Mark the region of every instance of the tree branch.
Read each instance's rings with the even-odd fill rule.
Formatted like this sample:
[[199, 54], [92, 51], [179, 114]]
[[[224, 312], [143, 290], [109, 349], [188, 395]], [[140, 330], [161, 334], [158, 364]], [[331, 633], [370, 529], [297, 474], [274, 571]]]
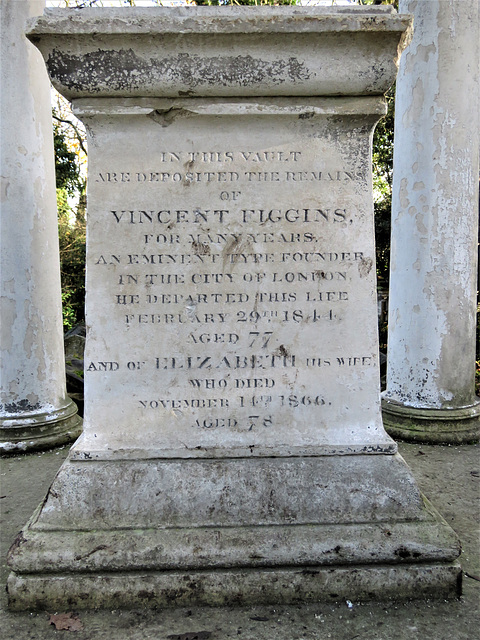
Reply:
[[83, 140], [81, 134], [79, 130], [74, 123], [68, 120], [63, 119], [52, 113], [52, 117], [59, 122], [64, 123], [72, 127], [75, 133], [81, 149], [87, 156], [87, 151], [83, 143]]

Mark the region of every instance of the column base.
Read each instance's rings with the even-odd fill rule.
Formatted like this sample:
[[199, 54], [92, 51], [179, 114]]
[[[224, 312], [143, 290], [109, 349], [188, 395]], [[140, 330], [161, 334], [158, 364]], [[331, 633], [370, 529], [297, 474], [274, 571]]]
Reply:
[[389, 435], [395, 439], [420, 443], [443, 444], [466, 444], [479, 442], [480, 436], [480, 399], [470, 406], [456, 409], [428, 409], [409, 407], [383, 397], [382, 402], [382, 411], [384, 426]]
[[59, 446], [75, 440], [81, 434], [83, 421], [77, 413], [77, 406], [69, 397], [64, 405], [52, 411], [12, 414], [12, 415], [0, 417], [0, 455], [15, 455]]
[[455, 533], [420, 493], [407, 466], [398, 454], [394, 455], [360, 455], [258, 459], [77, 461], [68, 458], [59, 472], [47, 496], [13, 544], [7, 557], [11, 572], [8, 583], [10, 609], [114, 608], [283, 603], [423, 597], [457, 597], [461, 588], [460, 543]]

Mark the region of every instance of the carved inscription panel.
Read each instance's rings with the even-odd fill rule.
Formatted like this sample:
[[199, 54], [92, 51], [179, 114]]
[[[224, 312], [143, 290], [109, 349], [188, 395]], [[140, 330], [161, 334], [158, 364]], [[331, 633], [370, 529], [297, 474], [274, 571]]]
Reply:
[[87, 303], [88, 341], [86, 357], [86, 443], [93, 449], [125, 447], [155, 450], [166, 456], [273, 454], [377, 446], [386, 439], [379, 419], [374, 250], [368, 138], [373, 122], [323, 116], [269, 115], [190, 115], [167, 120], [145, 116], [98, 116], [91, 118]]

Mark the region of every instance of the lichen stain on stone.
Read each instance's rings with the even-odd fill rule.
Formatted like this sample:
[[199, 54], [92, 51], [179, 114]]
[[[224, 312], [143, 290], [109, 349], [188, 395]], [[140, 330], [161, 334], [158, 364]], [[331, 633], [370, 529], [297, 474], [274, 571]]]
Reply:
[[404, 560], [410, 559], [413, 558], [417, 559], [421, 557], [421, 553], [417, 551], [411, 551], [405, 547], [404, 546], [400, 546], [399, 548], [394, 551], [394, 555]]
[[1, 203], [6, 201], [8, 197], [8, 193], [10, 185], [10, 181], [8, 177], [2, 176], [0, 176], [0, 199]]
[[361, 258], [363, 259], [359, 262], [358, 267], [359, 274], [361, 278], [366, 277], [370, 272], [373, 266], [373, 260], [370, 258]]
[[258, 59], [248, 55], [209, 57], [184, 52], [159, 59], [152, 58], [146, 60], [138, 56], [132, 49], [124, 50], [99, 50], [82, 55], [66, 54], [54, 49], [48, 58], [47, 65], [50, 76], [68, 89], [78, 91], [87, 90], [92, 93], [105, 92], [131, 91], [152, 83], [154, 79], [160, 79], [163, 84], [183, 85], [190, 88], [207, 85], [246, 86], [260, 84], [265, 82], [279, 84], [289, 81], [304, 81], [310, 79], [311, 74], [305, 64], [294, 57], [271, 61]]
[[404, 73], [408, 74], [413, 72], [415, 65], [419, 65], [419, 63], [429, 63], [429, 56], [437, 53], [437, 48], [434, 43], [431, 43], [427, 45], [418, 44], [415, 50], [406, 54], [405, 63], [405, 68]]
[[[2, 350], [9, 351], [13, 348], [14, 340], [14, 336], [13, 329], [15, 325], [17, 315], [16, 310], [15, 299], [3, 295], [0, 299], [2, 306], [2, 322], [0, 326], [1, 344], [2, 342]], [[9, 282], [6, 283], [6, 288], [10, 289]]]
[[400, 201], [400, 205], [402, 209], [407, 209], [409, 205], [410, 201], [408, 197], [409, 193], [408, 186], [408, 182], [407, 178], [402, 178], [400, 186], [399, 197]]
[[37, 332], [34, 325], [37, 318], [35, 317], [30, 317], [29, 312], [30, 312], [28, 304], [26, 300], [25, 305], [26, 308], [25, 313], [25, 319], [27, 326], [24, 334], [23, 345], [24, 352], [27, 358], [32, 358], [35, 354], [35, 350], [40, 348], [37, 342]]
[[403, 116], [403, 126], [407, 129], [411, 126], [418, 123], [422, 117], [425, 105], [425, 92], [422, 78], [418, 78], [412, 92], [412, 97], [410, 107], [405, 112]]
[[195, 255], [199, 256], [210, 255], [211, 251], [209, 244], [194, 241], [192, 244], [192, 249]]
[[428, 229], [424, 221], [424, 215], [421, 213], [416, 213], [415, 217], [416, 227], [420, 235], [424, 235], [428, 234]]
[[23, 399], [18, 402], [6, 403], [2, 406], [5, 413], [15, 415], [15, 414], [30, 413], [37, 411], [41, 408], [40, 402], [33, 403], [27, 399]]
[[81, 56], [66, 54], [54, 49], [47, 59], [47, 67], [50, 75], [68, 88], [79, 91], [86, 88], [93, 92], [99, 92], [103, 86], [115, 91], [136, 88], [140, 83], [140, 75], [145, 66], [145, 62], [138, 58], [133, 50], [109, 51], [98, 50]]

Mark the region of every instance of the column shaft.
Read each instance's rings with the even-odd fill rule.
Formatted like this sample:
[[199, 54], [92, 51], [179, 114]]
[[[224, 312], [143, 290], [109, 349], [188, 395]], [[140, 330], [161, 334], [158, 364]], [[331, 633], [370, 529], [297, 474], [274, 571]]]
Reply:
[[24, 36], [25, 19], [42, 13], [45, 4], [44, 0], [2, 0], [0, 5], [2, 38], [1, 51], [2, 62], [1, 125], [1, 315], [2, 319], [1, 356], [0, 452], [13, 453], [51, 446], [71, 440], [79, 434], [81, 422], [75, 405], [66, 394], [65, 369], [63, 346], [58, 236], [56, 211], [55, 176], [49, 81], [41, 55]]
[[478, 217], [478, 77], [479, 55], [478, 4], [476, 0], [400, 0], [400, 11], [414, 15], [414, 35], [402, 58], [397, 82], [392, 220], [387, 389], [384, 395], [384, 422], [390, 435], [407, 439], [438, 442], [466, 442], [478, 437], [480, 401], [474, 395]]

